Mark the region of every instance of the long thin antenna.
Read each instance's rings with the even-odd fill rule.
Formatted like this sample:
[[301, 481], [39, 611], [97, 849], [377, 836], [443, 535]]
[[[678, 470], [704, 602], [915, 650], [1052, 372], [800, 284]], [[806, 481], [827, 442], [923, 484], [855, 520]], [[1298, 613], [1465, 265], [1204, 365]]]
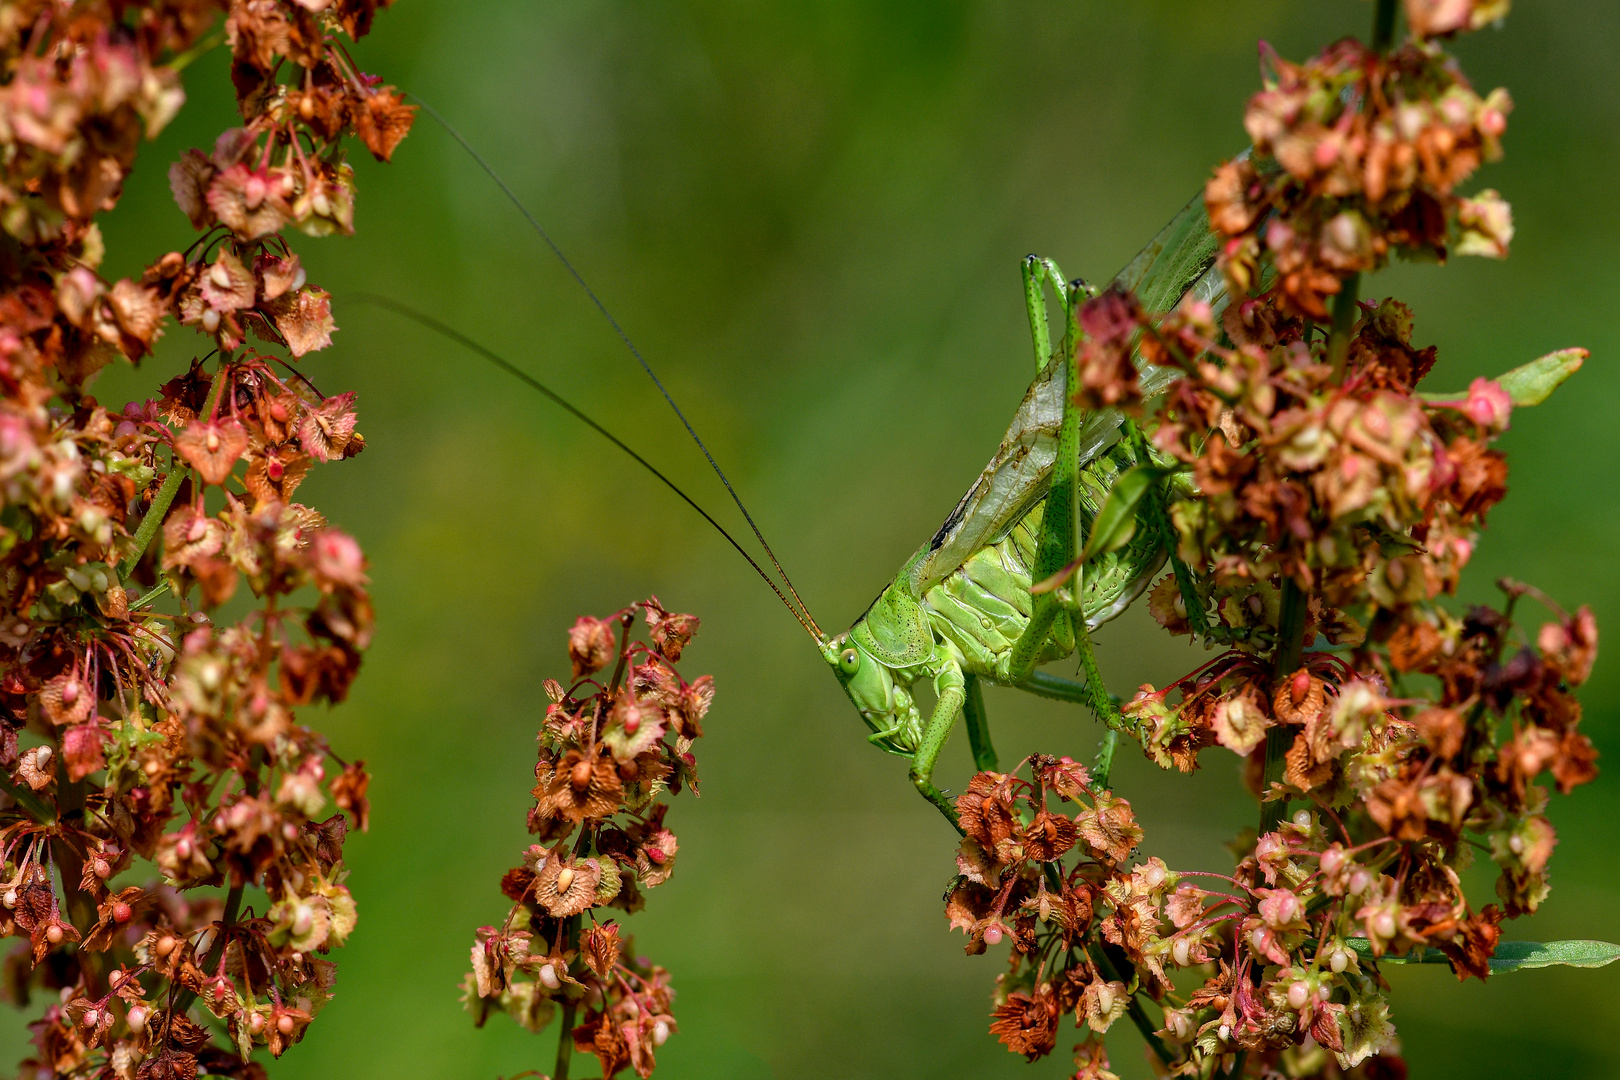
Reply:
[[718, 522], [661, 471], [598, 422], [525, 371], [476, 341], [427, 314], [387, 297], [368, 293], [346, 294], [345, 300], [364, 302], [387, 309], [461, 345], [543, 395], [595, 431], [642, 466], [677, 495], [718, 531], [743, 557], [800, 623], [819, 643], [825, 639], [807, 612], [802, 613], [791, 604], [776, 583]]
[[701, 438], [626, 332], [550, 235], [482, 155], [431, 105], [414, 93], [406, 92], [406, 96], [413, 100], [463, 148], [498, 187], [543, 241], [592, 302], [657, 388], [703, 454], [741, 513], [804, 617], [814, 627], [815, 622], [784, 569], [735, 490]]

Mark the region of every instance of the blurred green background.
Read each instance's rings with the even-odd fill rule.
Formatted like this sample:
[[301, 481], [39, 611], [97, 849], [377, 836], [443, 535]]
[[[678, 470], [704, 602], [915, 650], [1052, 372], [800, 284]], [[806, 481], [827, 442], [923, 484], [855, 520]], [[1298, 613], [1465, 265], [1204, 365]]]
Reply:
[[[305, 1042], [271, 1070], [277, 1077], [488, 1077], [550, 1066], [555, 1036], [530, 1036], [499, 1016], [478, 1032], [456, 1002], [474, 929], [506, 911], [497, 880], [522, 849], [543, 678], [565, 673], [564, 631], [578, 613], [604, 613], [650, 593], [705, 620], [685, 673], [713, 672], [720, 690], [699, 753], [705, 794], [674, 801], [680, 869], [627, 928], [675, 976], [681, 1031], [660, 1054], [660, 1077], [1060, 1076], [1066, 1053], [1028, 1067], [985, 1034], [987, 1000], [1000, 959], [963, 957], [941, 914], [954, 837], [906, 783], [903, 762], [870, 749], [855, 715], [801, 632], [722, 541], [669, 494], [568, 417], [444, 342], [342, 295], [373, 290], [424, 308], [517, 359], [643, 450], [729, 524], [723, 491], [599, 316], [472, 162], [425, 118], [386, 168], [358, 151], [358, 236], [296, 243], [313, 279], [337, 293], [338, 345], [303, 362], [323, 390], [357, 389], [368, 452], [315, 474], [299, 495], [360, 537], [370, 557], [380, 629], [350, 703], [310, 721], [374, 771], [372, 831], [348, 844], [361, 925], [340, 959], [339, 995]], [[596, 287], [710, 442], [824, 626], [844, 627], [943, 518], [992, 451], [1031, 373], [1016, 260], [1034, 250], [1093, 280], [1109, 277], [1245, 140], [1239, 118], [1257, 82], [1256, 38], [1297, 59], [1371, 21], [1361, 0], [1064, 2], [437, 2], [410, 0], [381, 15], [360, 62], [433, 103], [488, 155]], [[1620, 177], [1620, 5], [1526, 0], [1505, 26], [1456, 44], [1477, 86], [1514, 92], [1507, 158], [1478, 177], [1513, 201], [1519, 232], [1510, 261], [1394, 268], [1365, 287], [1413, 302], [1419, 342], [1441, 346], [1435, 387], [1458, 386], [1571, 343], [1591, 347], [1589, 368], [1549, 404], [1513, 419], [1513, 482], [1469, 574], [1472, 599], [1508, 572], [1620, 626], [1620, 401], [1616, 179]], [[1444, 968], [1392, 972], [1397, 1022], [1415, 1076], [1620, 1075], [1609, 1037], [1620, 1017], [1620, 971], [1528, 973], [1460, 987]], [[1510, 937], [1620, 937], [1620, 799], [1610, 776], [1552, 807], [1561, 835], [1551, 901]], [[142, 159], [106, 229], [114, 274], [191, 241], [166, 189], [166, 165], [231, 122], [225, 57], [218, 50], [186, 72], [192, 104]], [[1148, 829], [1145, 849], [1182, 868], [1227, 868], [1222, 842], [1256, 814], [1218, 750], [1196, 777], [1165, 776], [1131, 759], [1115, 775]], [[1004, 761], [1036, 749], [1089, 757], [1098, 729], [1084, 712], [992, 689], [988, 705]], [[1112, 691], [1179, 676], [1203, 655], [1167, 641], [1138, 609], [1099, 635]], [[116, 406], [182, 365], [198, 339], [173, 330], [156, 362], [106, 376], [95, 391]], [[1587, 728], [1607, 756], [1620, 751], [1618, 667], [1605, 658], [1586, 692]], [[970, 771], [962, 734], [947, 748], [941, 782], [959, 788]], [[1115, 1064], [1127, 1077], [1147, 1075], [1134, 1038], [1122, 1031]]]

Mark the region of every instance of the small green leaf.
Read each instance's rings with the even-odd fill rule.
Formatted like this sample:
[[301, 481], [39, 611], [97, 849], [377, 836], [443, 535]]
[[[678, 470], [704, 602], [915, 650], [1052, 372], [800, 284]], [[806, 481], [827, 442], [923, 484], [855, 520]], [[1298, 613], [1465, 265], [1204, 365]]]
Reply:
[[[1584, 361], [1590, 354], [1585, 348], [1570, 348], [1553, 352], [1503, 374], [1495, 380], [1507, 394], [1514, 407], [1525, 407], [1537, 405], [1545, 401], [1555, 389], [1582, 367]], [[1420, 395], [1424, 400], [1434, 402], [1455, 402], [1467, 397], [1467, 391], [1444, 393], [1424, 393]]]
[[1583, 348], [1570, 348], [1551, 353], [1512, 370], [1499, 377], [1497, 381], [1508, 394], [1515, 407], [1533, 406], [1545, 401], [1558, 386], [1580, 369], [1589, 352]]
[[1095, 520], [1080, 558], [1082, 562], [1096, 555], [1108, 553], [1125, 545], [1134, 533], [1137, 508], [1143, 499], [1170, 470], [1154, 464], [1140, 464], [1126, 471], [1116, 480]]
[[1036, 595], [1052, 591], [1067, 580], [1090, 558], [1116, 550], [1129, 542], [1135, 530], [1137, 509], [1143, 499], [1159, 481], [1174, 470], [1154, 464], [1138, 464], [1118, 477], [1094, 520], [1084, 548], [1077, 558], [1055, 574], [1034, 585], [1031, 591]]
[[[1504, 941], [1499, 943], [1495, 953], [1488, 962], [1493, 973], [1498, 973], [1556, 966], [1598, 968], [1620, 960], [1620, 945], [1594, 940], [1565, 940], [1546, 943], [1522, 941]], [[1378, 961], [1387, 964], [1450, 964], [1449, 959], [1439, 949], [1418, 947], [1404, 956], [1385, 956]], [[1362, 958], [1372, 958], [1371, 945], [1365, 938], [1350, 938], [1345, 943]]]

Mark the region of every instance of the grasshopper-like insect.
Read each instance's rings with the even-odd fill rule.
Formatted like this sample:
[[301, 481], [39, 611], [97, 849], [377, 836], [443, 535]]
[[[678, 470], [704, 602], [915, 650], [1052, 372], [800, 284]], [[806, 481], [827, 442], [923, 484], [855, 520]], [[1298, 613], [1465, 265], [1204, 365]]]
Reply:
[[[719, 523], [658, 469], [595, 421], [510, 362], [435, 319], [381, 297], [367, 297], [467, 347], [554, 401], [627, 453], [704, 517], [741, 554], [809, 633], [869, 729], [872, 744], [910, 760], [910, 780], [955, 826], [955, 807], [933, 782], [932, 770], [960, 712], [965, 715], [974, 761], [981, 770], [996, 767], [981, 691], [983, 680], [1090, 707], [1110, 726], [1099, 774], [1104, 775], [1121, 722], [1096, 673], [1088, 633], [1128, 608], [1167, 559], [1171, 543], [1162, 501], [1176, 492], [1175, 478], [1166, 478], [1133, 514], [1143, 519], [1124, 544], [1093, 554], [1074, 572], [1075, 560], [1120, 478], [1130, 470], [1153, 466], [1145, 439], [1123, 437], [1126, 419], [1116, 410], [1084, 411], [1075, 402], [1080, 306], [1093, 292], [1081, 281], [1068, 281], [1053, 260], [1028, 256], [1021, 267], [1037, 372], [996, 454], [938, 531], [909, 561], [849, 630], [831, 637], [822, 632], [717, 463], [627, 335], [533, 217], [478, 153], [430, 108], [426, 109], [497, 183], [581, 285], [661, 391], [728, 490], [779, 576], [780, 586]], [[1115, 277], [1114, 286], [1135, 293], [1148, 311], [1167, 311], [1191, 293], [1219, 313], [1226, 301], [1224, 281], [1214, 266], [1216, 247], [1200, 193]], [[1036, 671], [1037, 666], [1079, 653], [1088, 674], [1085, 684]], [[1057, 350], [1051, 345], [1046, 288], [1055, 292], [1066, 328]], [[1146, 367], [1141, 376], [1143, 393], [1151, 396], [1169, 383], [1170, 371]], [[931, 680], [938, 698], [925, 721], [912, 689]], [[1043, 591], [1034, 585], [1058, 575], [1069, 577], [1069, 586]]]
[[[1106, 701], [1090, 653], [1088, 633], [1125, 610], [1141, 593], [1169, 556], [1166, 531], [1145, 520], [1122, 546], [1087, 558], [1070, 588], [1035, 594], [1031, 587], [1072, 564], [1122, 474], [1149, 464], [1145, 441], [1121, 438], [1124, 417], [1115, 410], [1083, 411], [1075, 401], [1079, 306], [1089, 292], [1082, 282], [1068, 282], [1053, 261], [1029, 256], [1023, 263], [1025, 291], [1038, 371], [994, 457], [939, 530], [909, 561], [852, 628], [820, 643], [822, 653], [870, 729], [869, 742], [911, 759], [910, 780], [955, 824], [953, 805], [933, 783], [932, 772], [959, 712], [964, 714], [975, 764], [980, 770], [996, 768], [980, 685], [984, 680], [1063, 700], [1090, 704], [1103, 720], [1118, 725], [1118, 713]], [[1139, 294], [1151, 311], [1174, 307], [1189, 291], [1218, 310], [1225, 302], [1224, 280], [1213, 267], [1215, 245], [1200, 198], [1193, 199], [1115, 279], [1114, 286]], [[1089, 675], [1085, 685], [1035, 671], [1037, 666], [1078, 652]], [[1051, 348], [1044, 293], [1048, 285], [1056, 292], [1067, 328], [1060, 349]], [[937, 699], [926, 721], [912, 691], [915, 684], [931, 679]], [[1142, 372], [1143, 393], [1151, 396], [1169, 382], [1169, 372], [1150, 368]]]

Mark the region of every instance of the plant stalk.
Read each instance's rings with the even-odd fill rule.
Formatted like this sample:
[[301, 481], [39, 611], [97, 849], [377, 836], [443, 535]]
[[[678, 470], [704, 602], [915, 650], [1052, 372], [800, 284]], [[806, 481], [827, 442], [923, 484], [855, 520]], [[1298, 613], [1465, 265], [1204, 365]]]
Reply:
[[[204, 973], [216, 970], [225, 949], [227, 930], [236, 920], [240, 911], [245, 885], [233, 885], [228, 891], [220, 923], [220, 931], [202, 965]], [[196, 992], [186, 989], [177, 997], [172, 1015], [184, 1015], [196, 997]]]
[[[1141, 1004], [1136, 994], [1130, 994], [1126, 1012], [1144, 1039], [1150, 1051], [1167, 1067], [1171, 1065], [1174, 1058], [1157, 1034], [1157, 1029]], [[1111, 981], [1126, 982], [1099, 941], [1087, 950], [1093, 962], [1105, 979]]]
[[[1277, 647], [1274, 656], [1274, 676], [1278, 685], [1299, 669], [1304, 649], [1304, 625], [1308, 609], [1307, 597], [1290, 575], [1283, 578]], [[1273, 784], [1281, 780], [1286, 768], [1286, 755], [1293, 740], [1293, 731], [1279, 723], [1268, 730], [1265, 745], [1265, 762], [1261, 794], [1263, 799]], [[1263, 835], [1274, 830], [1287, 814], [1287, 800], [1277, 800], [1263, 803], [1259, 831]]]
[[[188, 471], [176, 453], [170, 470], [136, 532], [134, 550], [119, 569], [120, 578], [126, 580], [131, 576], [161, 527]], [[200, 415], [211, 415], [215, 409], [223, 390], [229, 356], [222, 353], [206, 402]]]
[[1340, 383], [1344, 376], [1350, 341], [1350, 334], [1357, 318], [1357, 304], [1360, 274], [1350, 274], [1343, 280], [1340, 291], [1335, 298], [1332, 311], [1332, 325], [1327, 347], [1327, 357], [1333, 369], [1333, 380]]
[[1379, 54], [1387, 53], [1393, 47], [1398, 4], [1395, 0], [1377, 0], [1372, 39], [1372, 48]]
[[[556, 1060], [551, 1080], [567, 1080], [574, 1043], [572, 1033], [577, 1003], [573, 997], [564, 997]], [[563, 924], [564, 950], [577, 948], [580, 917], [576, 915], [567, 919]]]

